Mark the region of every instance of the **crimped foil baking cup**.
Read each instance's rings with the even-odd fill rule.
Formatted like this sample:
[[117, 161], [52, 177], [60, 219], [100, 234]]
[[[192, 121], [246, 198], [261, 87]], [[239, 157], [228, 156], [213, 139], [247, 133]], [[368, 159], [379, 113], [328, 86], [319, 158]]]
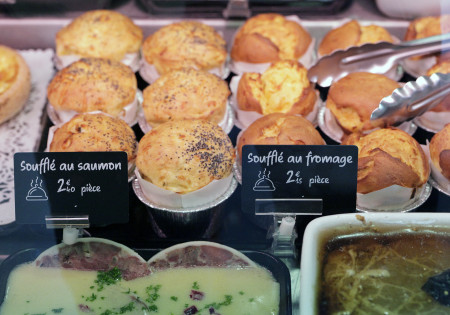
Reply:
[[[59, 55], [55, 54], [53, 58], [54, 64], [58, 71], [59, 71], [73, 63], [85, 57], [76, 54], [64, 55]], [[124, 58], [122, 58], [121, 63], [131, 68], [132, 72], [137, 72], [139, 69], [140, 51], [138, 52], [125, 54]]]
[[[138, 90], [137, 89], [136, 94], [134, 101], [123, 108], [123, 113], [119, 114], [118, 118], [122, 119], [131, 127], [135, 125], [138, 121], [139, 115], [142, 110], [143, 96], [142, 91]], [[76, 115], [81, 113], [75, 111], [67, 110], [58, 110], [53, 107], [50, 103], [47, 103], [47, 114], [50, 119], [54, 125], [62, 124], [69, 121], [71, 119]]]
[[408, 58], [400, 61], [401, 64], [405, 71], [410, 75], [417, 78], [421, 76], [426, 75], [427, 71], [437, 63], [437, 59], [436, 56], [427, 56], [429, 57], [424, 57], [420, 59], [414, 59]]
[[[228, 134], [230, 133], [234, 126], [235, 120], [235, 115], [232, 107], [231, 106], [229, 101], [227, 101], [226, 108], [225, 116], [223, 117], [222, 121], [217, 124]], [[141, 130], [144, 134], [148, 133], [152, 128], [148, 123], [146, 120], [145, 115], [143, 110], [139, 113], [138, 122], [139, 126]]]
[[448, 187], [444, 187], [441, 183], [434, 179], [432, 175], [429, 179], [429, 183], [436, 189], [440, 192], [448, 196], [450, 196], [450, 189]]
[[418, 117], [414, 118], [414, 121], [418, 126], [426, 131], [433, 133], [436, 133], [443, 129], [446, 124], [450, 122], [450, 112], [438, 112], [428, 111], [422, 115]]
[[236, 179], [238, 182], [238, 183], [242, 185], [242, 163], [237, 160], [241, 158], [239, 157], [237, 157], [237, 158], [233, 165], [233, 174]]
[[222, 222], [225, 206], [225, 201], [233, 194], [237, 187], [237, 182], [233, 176], [227, 190], [220, 196], [214, 200], [196, 207], [177, 208], [165, 207], [159, 205], [146, 197], [137, 178], [132, 183], [133, 190], [140, 201], [146, 205], [151, 221], [152, 227], [159, 237], [202, 237], [209, 238], [217, 232]]
[[[340, 143], [342, 142], [342, 138], [345, 134], [343, 130], [339, 125], [336, 119], [329, 109], [325, 106], [323, 106], [319, 109], [318, 118], [318, 123], [319, 127], [323, 132], [325, 134], [330, 138], [336, 142]], [[418, 128], [416, 124], [411, 121], [407, 122], [403, 122], [398, 128], [406, 132], [411, 136], [415, 133]], [[375, 129], [365, 132], [366, 134], [377, 129]]]
[[[407, 203], [406, 205], [402, 205], [398, 207], [393, 206], [388, 209], [379, 208], [373, 207], [364, 207], [358, 204], [358, 198], [357, 201], [356, 209], [361, 212], [409, 212], [414, 210], [419, 207], [428, 199], [430, 195], [432, 190], [432, 186], [427, 182], [422, 187], [418, 189], [419, 191], [417, 192], [415, 197], [411, 203]], [[382, 203], [386, 204], [389, 202], [383, 199]]]
[[[139, 73], [142, 79], [148, 83], [152, 84], [161, 76], [158, 72], [153, 64], [149, 64], [145, 59], [142, 53], [142, 57], [140, 63]], [[230, 71], [229, 65], [230, 61], [229, 56], [228, 54], [225, 61], [222, 66], [213, 68], [206, 71], [216, 75], [224, 80], [229, 77]], [[195, 69], [198, 70], [200, 69]]]

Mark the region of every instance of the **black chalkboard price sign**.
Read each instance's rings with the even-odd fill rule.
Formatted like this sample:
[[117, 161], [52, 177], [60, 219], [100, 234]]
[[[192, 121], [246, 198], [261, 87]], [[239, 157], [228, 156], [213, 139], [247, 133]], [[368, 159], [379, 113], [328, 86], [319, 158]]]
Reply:
[[357, 167], [357, 146], [334, 145], [247, 145], [243, 147], [242, 162], [242, 209], [250, 210], [257, 215], [320, 215], [350, 212], [355, 211], [356, 201]]
[[82, 152], [58, 153], [15, 153], [14, 158], [14, 173], [16, 220], [20, 224], [45, 224], [45, 217], [71, 216], [88, 215], [90, 225], [106, 225], [116, 223], [127, 223], [129, 211], [128, 194], [128, 171], [127, 154], [123, 152]]

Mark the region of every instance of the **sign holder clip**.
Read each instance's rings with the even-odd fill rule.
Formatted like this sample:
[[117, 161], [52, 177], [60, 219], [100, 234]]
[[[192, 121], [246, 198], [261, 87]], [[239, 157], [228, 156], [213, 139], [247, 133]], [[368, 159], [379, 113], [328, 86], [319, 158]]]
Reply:
[[297, 250], [295, 246], [295, 241], [297, 237], [297, 234], [295, 230], [295, 224], [296, 220], [295, 216], [284, 216], [274, 215], [274, 232], [272, 235], [273, 239], [271, 247], [271, 252], [275, 255], [279, 257], [297, 257]]
[[74, 244], [78, 238], [81, 234], [80, 229], [89, 228], [90, 224], [88, 215], [82, 215], [78, 216], [45, 216], [46, 225], [47, 229], [51, 229], [62, 228], [63, 230], [63, 243], [70, 245]]

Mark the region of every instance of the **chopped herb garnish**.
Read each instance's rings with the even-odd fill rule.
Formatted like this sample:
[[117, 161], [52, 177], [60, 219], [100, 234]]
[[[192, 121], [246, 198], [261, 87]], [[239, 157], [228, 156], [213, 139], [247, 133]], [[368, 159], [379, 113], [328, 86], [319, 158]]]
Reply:
[[192, 286], [192, 289], [199, 290], [200, 288], [197, 282], [198, 281], [195, 281]]
[[254, 298], [250, 298], [249, 301], [249, 302], [253, 302], [255, 299]]
[[62, 313], [63, 309], [64, 308], [60, 308], [56, 309], [52, 309], [52, 312], [56, 314], [58, 313]]
[[170, 299], [174, 301], [177, 301], [178, 299], [179, 298], [175, 296], [171, 296]]
[[158, 307], [155, 304], [156, 300], [161, 296], [158, 293], [158, 292], [161, 287], [161, 285], [154, 285], [156, 286], [151, 285], [148, 287], [146, 287], [146, 292], [148, 297], [144, 300], [149, 303], [148, 307], [149, 311], [153, 311], [156, 312], [158, 311]]
[[217, 303], [213, 303], [205, 305], [205, 306], [203, 309], [203, 310], [211, 308], [211, 307], [217, 310], [221, 308], [221, 306], [227, 306], [231, 304], [232, 302], [233, 297], [230, 295], [226, 295], [223, 297], [225, 297], [224, 301]]
[[241, 295], [244, 295], [244, 292], [243, 291], [239, 291], [240, 296]]
[[112, 310], [110, 309], [106, 310], [99, 315], [111, 315], [124, 314], [128, 312], [133, 312], [131, 311], [135, 310], [135, 306], [134, 302], [130, 302], [130, 303], [117, 309], [116, 308]]
[[116, 267], [114, 267], [114, 268], [110, 270], [105, 272], [99, 271], [97, 275], [97, 279], [94, 281], [97, 285], [98, 286], [97, 291], [102, 291], [105, 285], [110, 285], [114, 284], [122, 279], [122, 274], [120, 270]]
[[89, 302], [92, 302], [96, 300], [97, 299], [97, 295], [93, 293], [92, 292], [91, 296], [88, 296], [85, 300]]
[[131, 311], [135, 309], [135, 307], [134, 302], [130, 302], [129, 304], [120, 308], [120, 313], [118, 314], [123, 314], [129, 311], [131, 312]]

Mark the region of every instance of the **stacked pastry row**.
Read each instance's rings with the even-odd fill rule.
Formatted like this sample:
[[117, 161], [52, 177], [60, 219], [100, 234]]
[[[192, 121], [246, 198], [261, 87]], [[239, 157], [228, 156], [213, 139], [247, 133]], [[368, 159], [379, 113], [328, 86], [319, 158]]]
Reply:
[[[128, 106], [139, 101], [133, 90], [136, 84], [130, 72], [112, 64], [121, 61], [136, 71], [140, 65], [142, 77], [146, 78], [145, 69], [152, 68], [151, 72], [156, 75], [151, 81], [174, 70], [192, 68], [225, 75], [227, 55], [225, 41], [213, 28], [198, 22], [185, 21], [168, 25], [163, 27], [143, 41], [143, 31], [130, 19], [117, 12], [101, 10], [85, 13], [60, 30], [56, 37], [56, 65], [61, 68], [70, 64], [82, 57], [93, 58], [105, 58], [111, 61], [108, 66], [93, 62], [78, 64], [64, 71], [68, 76], [86, 70], [87, 74], [100, 71], [106, 87], [117, 91], [114, 96], [104, 97], [104, 101], [95, 100], [98, 109], [116, 116], [121, 112], [129, 123], [136, 120], [136, 107]], [[264, 114], [278, 112], [311, 115], [310, 121], [315, 118], [313, 86], [308, 82], [305, 66], [315, 53], [312, 49], [314, 40], [297, 18], [288, 18], [275, 14], [262, 14], [248, 20], [236, 33], [231, 48], [232, 69], [243, 75], [233, 92], [241, 126], [248, 126], [248, 118], [240, 112]], [[148, 101], [144, 101], [145, 117], [150, 126], [181, 116], [185, 118], [203, 118], [211, 116], [211, 121], [218, 122], [224, 119], [226, 99], [230, 91], [214, 77], [192, 72], [174, 75], [158, 82], [159, 86], [165, 86], [167, 90], [183, 87], [190, 82], [200, 82], [186, 88], [199, 90], [197, 98], [161, 105], [161, 94], [157, 94], [156, 88], [149, 88]], [[327, 33], [318, 46], [318, 56], [337, 50], [367, 42], [394, 41], [393, 37], [383, 28], [375, 25], [361, 26], [357, 21], [350, 21]], [[450, 16], [420, 18], [412, 22], [406, 33], [405, 39], [409, 40], [447, 32]], [[64, 111], [84, 112], [94, 110], [94, 106], [83, 104], [61, 96], [57, 89], [53, 89], [50, 103], [65, 116], [71, 117]], [[449, 66], [444, 54], [440, 54], [438, 60], [428, 72], [447, 72]], [[203, 100], [203, 95], [213, 95], [211, 99], [205, 100], [206, 105], [195, 107], [186, 115], [192, 107], [179, 106], [183, 101], [198, 104]], [[447, 102], [441, 106], [435, 107], [435, 111], [448, 112]], [[208, 90], [204, 90], [204, 82], [214, 82]], [[166, 99], [181, 98], [180, 92]], [[145, 106], [150, 103], [157, 108]], [[106, 106], [112, 99], [114, 104]], [[124, 84], [116, 84], [124, 79]], [[75, 98], [83, 93], [75, 93]], [[87, 86], [89, 79], [84, 79]], [[215, 99], [215, 95], [222, 96]]]
[[[131, 163], [137, 155], [138, 177], [156, 187], [179, 194], [187, 194], [229, 177], [235, 156], [230, 139], [218, 125], [225, 120], [230, 89], [218, 75], [226, 75], [226, 55], [225, 42], [213, 28], [197, 22], [180, 22], [163, 27], [145, 40], [142, 46], [142, 31], [129, 19], [117, 13], [108, 11], [94, 11], [86, 13], [58, 32], [56, 43], [57, 49], [57, 66], [69, 61], [54, 78], [48, 88], [48, 99], [58, 116], [68, 121], [57, 128], [49, 147], [51, 151], [127, 151]], [[240, 127], [245, 130], [238, 143], [238, 154], [243, 144], [325, 144], [313, 124], [320, 101], [314, 87], [308, 80], [306, 67], [299, 61], [311, 52], [313, 40], [298, 20], [285, 18], [275, 14], [264, 14], [248, 20], [236, 33], [231, 51], [233, 73], [243, 69], [256, 69], [240, 76], [232, 97]], [[360, 150], [360, 171], [358, 175], [358, 192], [365, 194], [394, 185], [415, 189], [423, 186], [428, 177], [429, 166], [421, 148], [412, 137], [396, 129], [373, 130], [389, 126], [389, 120], [371, 122], [368, 117], [380, 100], [399, 86], [396, 81], [382, 76], [365, 73], [356, 73], [337, 81], [330, 89], [326, 105], [343, 132], [344, 143], [357, 144]], [[319, 54], [328, 54], [326, 42], [330, 40], [331, 50], [346, 48], [336, 47], [336, 38], [358, 38], [349, 45], [359, 45], [364, 40], [373, 41], [386, 40], [388, 33], [376, 26], [361, 26], [354, 20], [327, 34], [319, 46]], [[133, 124], [139, 111], [139, 93], [133, 70], [123, 63], [139, 60], [139, 49], [143, 56], [140, 72], [143, 78], [149, 77], [152, 84], [144, 90], [142, 104], [146, 122], [151, 128], [141, 140], [138, 151], [133, 130], [128, 126]], [[396, 176], [382, 176], [387, 166], [397, 167], [399, 163], [407, 169]], [[374, 137], [365, 156], [363, 146], [365, 137]], [[450, 149], [443, 141], [435, 141], [441, 147], [435, 151], [442, 152]], [[73, 115], [100, 110], [104, 113]], [[444, 174], [446, 162], [440, 161], [441, 169]], [[370, 185], [366, 187], [363, 178], [367, 177]], [[391, 141], [382, 140], [391, 137]]]
[[[142, 30], [128, 18], [116, 12], [101, 10], [85, 13], [57, 33], [56, 40], [56, 63], [60, 68], [81, 57], [106, 58], [124, 63], [139, 71], [141, 77], [149, 83], [157, 83], [145, 89], [143, 105], [145, 120], [142, 124], [145, 132], [162, 122], [180, 117], [194, 119], [208, 119], [225, 127], [227, 123], [227, 98], [231, 91], [214, 76], [196, 72], [202, 70], [224, 78], [228, 76], [228, 67], [239, 76], [233, 77], [230, 87], [232, 93], [231, 104], [237, 113], [236, 125], [243, 129], [260, 116], [273, 112], [300, 114], [315, 122], [320, 103], [313, 85], [308, 80], [307, 69], [316, 57], [329, 54], [336, 50], [381, 41], [394, 42], [399, 41], [382, 27], [375, 25], [361, 25], [353, 19], [328, 32], [321, 40], [315, 53], [315, 41], [297, 18], [271, 14], [261, 14], [250, 19], [236, 32], [230, 47], [231, 64], [227, 65], [227, 49], [225, 40], [215, 29], [200, 22], [184, 21], [164, 26], [144, 40]], [[411, 22], [404, 39], [408, 40], [421, 38], [447, 32], [450, 16], [419, 18]], [[448, 119], [449, 107], [447, 101], [434, 108], [426, 123], [434, 131], [440, 130]], [[443, 53], [436, 56], [423, 56], [410, 62], [420, 62], [431, 57], [434, 61], [426, 74], [437, 72], [447, 72], [450, 64]], [[399, 80], [398, 71], [394, 69], [389, 78]], [[65, 110], [65, 104], [52, 104], [59, 110]], [[167, 93], [157, 93], [162, 89], [173, 92], [166, 97]], [[128, 114], [135, 121], [135, 110]], [[186, 95], [185, 90], [197, 92]], [[361, 120], [365, 113], [358, 111]], [[186, 102], [196, 106], [185, 106]], [[181, 71], [176, 74], [172, 71]]]
[[[139, 177], [161, 188], [184, 194], [203, 188], [213, 181], [229, 176], [234, 157], [230, 152], [230, 141], [222, 134], [222, 141], [212, 131], [197, 133], [199, 121], [170, 123], [186, 119], [197, 119], [208, 120], [216, 124], [224, 120], [226, 101], [230, 93], [224, 81], [214, 74], [224, 75], [225, 58], [217, 58], [226, 54], [212, 53], [217, 48], [226, 46], [219, 40], [220, 35], [211, 28], [194, 22], [182, 22], [163, 27], [144, 42], [142, 49], [145, 61], [140, 72], [142, 76], [152, 83], [144, 92], [143, 105], [146, 121], [153, 129], [141, 140], [138, 158]], [[231, 83], [237, 120], [244, 131], [239, 138], [237, 146], [238, 161], [244, 144], [326, 144], [312, 123], [315, 119], [319, 99], [314, 87], [308, 80], [306, 67], [299, 61], [311, 45], [312, 39], [300, 23], [274, 14], [266, 14], [250, 19], [236, 34], [231, 51], [234, 69], [256, 69], [256, 72], [246, 72]], [[354, 73], [336, 82], [330, 89], [326, 105], [342, 132], [338, 140], [348, 144], [357, 144], [360, 150], [360, 170], [358, 174], [358, 193], [369, 194], [395, 185], [418, 190], [427, 182], [429, 171], [428, 159], [419, 144], [409, 135], [396, 129], [373, 130], [390, 126], [388, 120], [369, 121], [370, 115], [383, 97], [389, 95], [400, 86], [396, 81], [381, 75], [366, 73]], [[324, 55], [336, 50], [367, 42], [394, 41], [388, 32], [379, 26], [361, 26], [355, 21], [351, 21], [327, 34], [319, 46], [319, 54]], [[202, 153], [203, 158], [212, 158], [200, 167], [191, 165], [198, 148], [227, 149], [218, 153]], [[220, 160], [213, 169], [205, 165], [213, 164], [213, 160]], [[202, 139], [216, 139], [210, 144], [205, 144]], [[200, 175], [199, 169], [213, 172]], [[398, 172], [385, 172], [388, 167]], [[197, 61], [197, 52], [202, 57]]]

